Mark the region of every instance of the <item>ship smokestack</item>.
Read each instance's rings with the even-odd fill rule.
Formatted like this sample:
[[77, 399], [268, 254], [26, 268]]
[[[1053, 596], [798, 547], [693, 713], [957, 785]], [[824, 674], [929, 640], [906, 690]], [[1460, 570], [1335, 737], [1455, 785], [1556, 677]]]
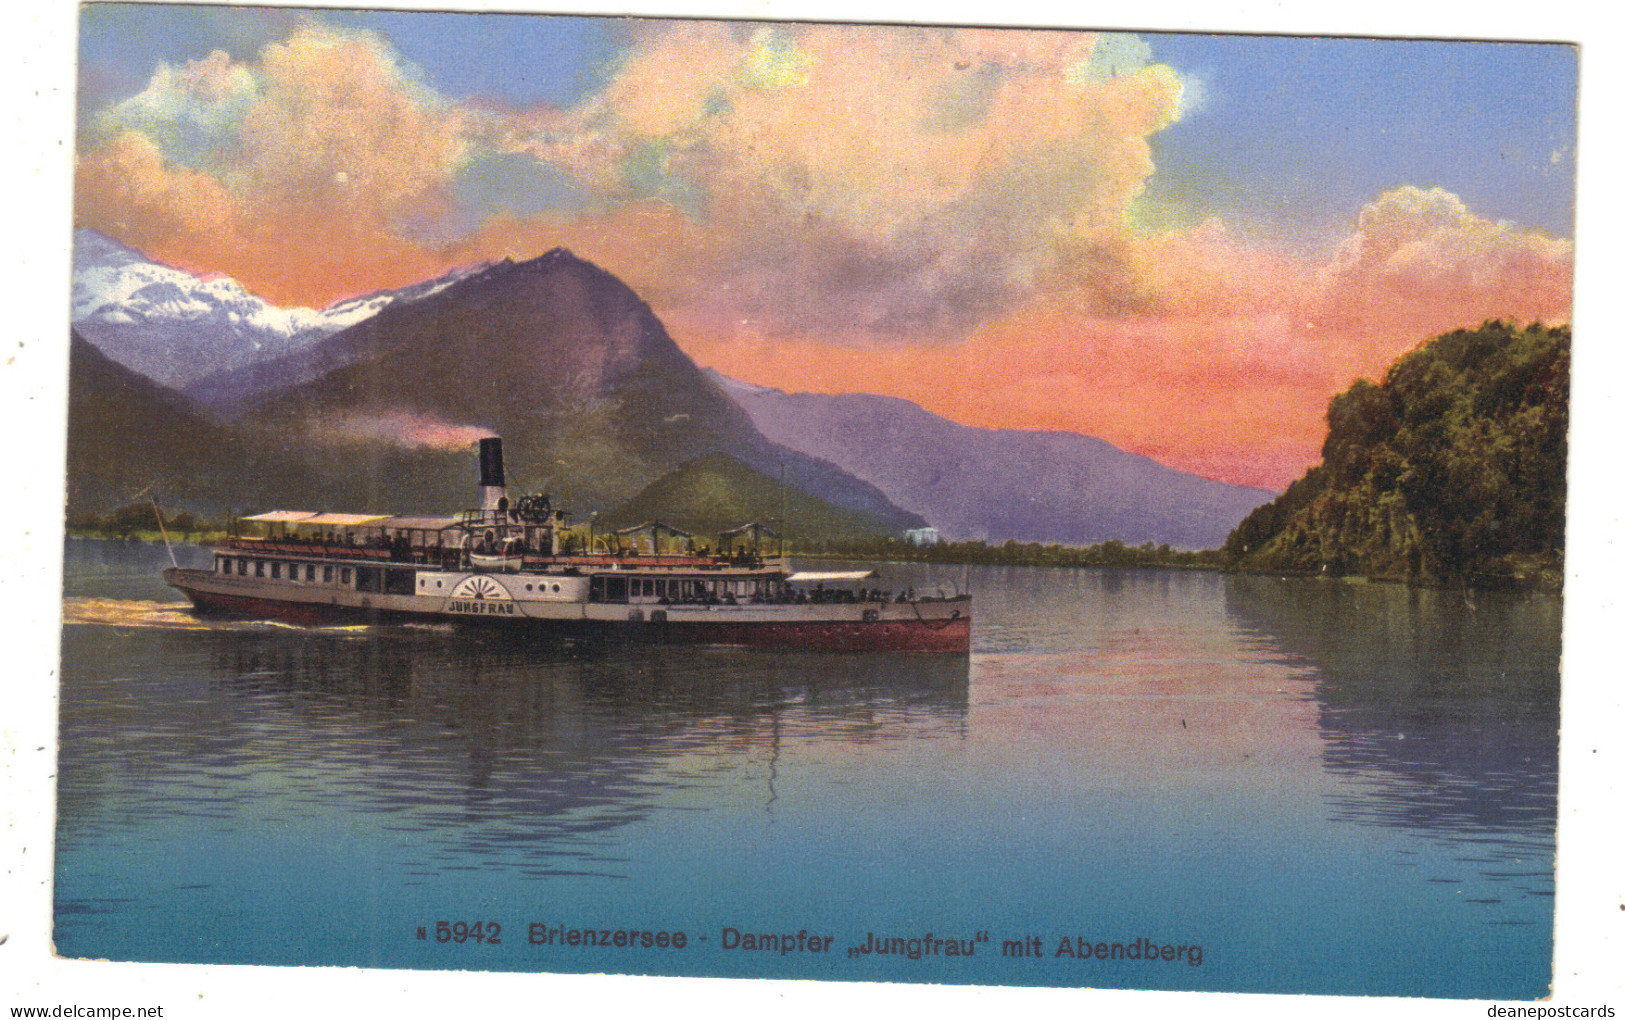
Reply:
[[506, 509], [507, 505], [503, 459], [500, 437], [480, 438], [479, 445], [480, 473], [479, 500], [481, 510]]

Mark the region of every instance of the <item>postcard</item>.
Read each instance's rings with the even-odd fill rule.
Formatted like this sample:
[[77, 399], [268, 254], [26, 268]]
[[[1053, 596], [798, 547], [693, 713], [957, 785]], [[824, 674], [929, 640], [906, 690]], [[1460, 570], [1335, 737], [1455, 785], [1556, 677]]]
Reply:
[[[1573, 679], [1570, 461], [1580, 47], [1561, 41], [549, 13], [96, 3], [80, 6], [72, 151], [71, 310], [57, 353], [66, 366], [61, 603], [49, 940], [59, 961], [478, 974], [458, 980], [748, 979], [845, 987], [1234, 993], [1533, 1003], [1558, 988], [1559, 731]], [[1614, 1003], [1562, 1000], [1574, 1016], [1611, 1016]]]

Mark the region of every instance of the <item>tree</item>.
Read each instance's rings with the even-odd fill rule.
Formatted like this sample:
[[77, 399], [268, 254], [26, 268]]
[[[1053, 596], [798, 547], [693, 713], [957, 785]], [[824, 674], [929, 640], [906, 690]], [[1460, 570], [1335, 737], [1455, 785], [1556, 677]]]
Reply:
[[1232, 563], [1244, 569], [1281, 569], [1439, 580], [1461, 576], [1515, 574], [1531, 565], [1548, 572], [1562, 559], [1565, 510], [1570, 333], [1566, 327], [1516, 326], [1492, 320], [1476, 330], [1460, 330], [1438, 337], [1396, 361], [1380, 385], [1362, 379], [1329, 402], [1323, 460], [1277, 499], [1254, 510], [1228, 537], [1224, 550]]

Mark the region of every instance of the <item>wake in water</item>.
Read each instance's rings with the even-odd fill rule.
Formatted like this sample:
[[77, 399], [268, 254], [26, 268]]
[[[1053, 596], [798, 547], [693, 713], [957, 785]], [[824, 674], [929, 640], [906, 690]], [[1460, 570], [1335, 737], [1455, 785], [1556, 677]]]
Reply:
[[400, 629], [414, 631], [424, 631], [433, 633], [448, 634], [458, 633], [460, 629], [455, 624], [440, 622], [418, 622], [414, 621], [397, 624]]
[[269, 620], [239, 620], [197, 616], [187, 602], [167, 602], [86, 597], [82, 598], [65, 598], [63, 602], [63, 623], [168, 630], [223, 630], [238, 631], [289, 630], [328, 633], [362, 633], [371, 629], [366, 625], [352, 625], [309, 627]]

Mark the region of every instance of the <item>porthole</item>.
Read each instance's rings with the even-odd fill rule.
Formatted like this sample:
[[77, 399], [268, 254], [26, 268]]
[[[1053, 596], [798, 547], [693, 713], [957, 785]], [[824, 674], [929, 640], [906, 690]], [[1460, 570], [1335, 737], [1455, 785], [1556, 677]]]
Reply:
[[552, 586], [552, 591], [556, 593], [560, 591], [560, 585], [555, 582]]

